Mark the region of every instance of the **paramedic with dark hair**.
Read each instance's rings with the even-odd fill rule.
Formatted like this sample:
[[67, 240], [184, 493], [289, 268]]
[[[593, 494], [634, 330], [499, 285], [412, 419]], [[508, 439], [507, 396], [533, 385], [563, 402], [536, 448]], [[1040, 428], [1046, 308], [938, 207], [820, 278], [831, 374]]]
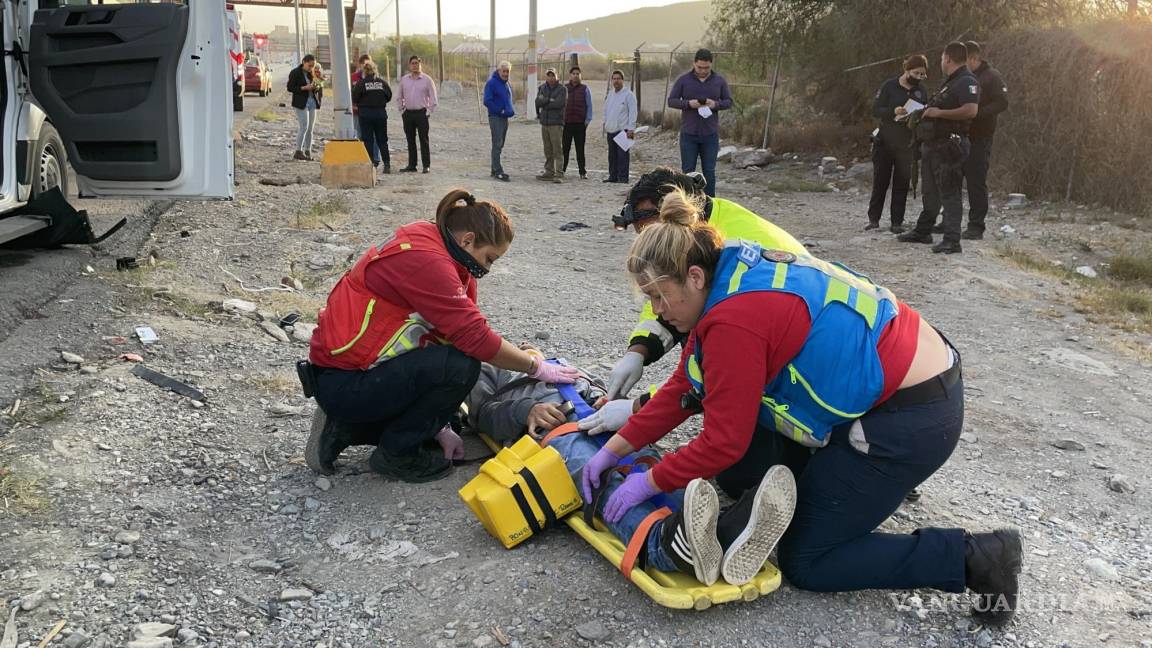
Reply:
[[[450, 191], [437, 206], [435, 222], [419, 221], [402, 226], [381, 246], [371, 248], [335, 285], [318, 317], [318, 326], [312, 338], [309, 361], [314, 366], [316, 400], [327, 420], [315, 424], [304, 455], [310, 468], [330, 475], [335, 458], [349, 445], [360, 443], [366, 427], [378, 435], [377, 447], [368, 462], [376, 472], [411, 483], [440, 479], [450, 473], [453, 459], [463, 459], [463, 442], [448, 424], [478, 378], [481, 361], [549, 382], [572, 383], [576, 370], [544, 362], [542, 356], [518, 349], [491, 329], [477, 305], [477, 282], [508, 249], [514, 236], [511, 220], [497, 203], [478, 200], [464, 189]], [[441, 451], [427, 447], [434, 438]]]
[[629, 509], [659, 493], [677, 490], [697, 479], [713, 478], [733, 498], [756, 486], [773, 465], [786, 465], [796, 477], [796, 511], [777, 548], [782, 574], [797, 588], [821, 592], [931, 588], [961, 594], [967, 587], [980, 596], [974, 612], [983, 624], [1005, 624], [1015, 611], [1022, 550], [1018, 529], [973, 534], [959, 528], [921, 528], [911, 534], [876, 531], [899, 506], [908, 492], [933, 474], [952, 454], [962, 430], [964, 393], [959, 354], [934, 328], [888, 290], [843, 267], [806, 255], [766, 249], [748, 241], [724, 242], [714, 228], [700, 219], [698, 204], [679, 191], [664, 197], [659, 222], [643, 229], [631, 248], [626, 267], [657, 312], [679, 330], [692, 333], [675, 374], [584, 467], [585, 488], [595, 487], [622, 456], [662, 438], [696, 412], [704, 414], [702, 431], [647, 472], [630, 474], [611, 497], [606, 510]]

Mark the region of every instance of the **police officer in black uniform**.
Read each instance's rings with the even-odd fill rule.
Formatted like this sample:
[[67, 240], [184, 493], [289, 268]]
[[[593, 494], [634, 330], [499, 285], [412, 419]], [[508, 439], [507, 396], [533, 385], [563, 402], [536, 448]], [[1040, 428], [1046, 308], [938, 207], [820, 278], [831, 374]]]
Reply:
[[1008, 108], [1007, 87], [999, 71], [992, 67], [983, 58], [981, 45], [973, 41], [965, 42], [968, 53], [967, 66], [978, 79], [980, 90], [978, 114], [969, 127], [969, 135], [971, 150], [963, 168], [969, 201], [968, 224], [961, 237], [967, 240], [982, 240], [985, 229], [985, 220], [989, 205], [987, 178], [990, 162], [990, 155], [997, 123], [997, 116]]
[[891, 231], [898, 234], [905, 231], [903, 224], [913, 162], [913, 136], [905, 120], [908, 116], [905, 107], [910, 98], [923, 105], [927, 102], [928, 92], [922, 83], [928, 77], [927, 60], [923, 55], [916, 54], [905, 60], [903, 66], [903, 74], [885, 82], [877, 92], [874, 103], [873, 115], [880, 120], [880, 125], [872, 146], [872, 158], [874, 170], [872, 190], [868, 212], [869, 223], [864, 230], [878, 229], [882, 215], [887, 191], [890, 184], [892, 189], [890, 209]]
[[923, 209], [913, 230], [900, 235], [898, 241], [933, 244], [932, 230], [937, 215], [943, 207], [943, 240], [931, 248], [934, 253], [961, 253], [960, 232], [963, 210], [961, 194], [963, 180], [963, 164], [969, 153], [968, 126], [978, 113], [979, 83], [967, 66], [967, 47], [959, 41], [948, 44], [941, 56], [941, 68], [946, 78], [943, 86], [929, 100], [928, 106], [919, 117], [914, 117], [916, 139], [920, 142]]

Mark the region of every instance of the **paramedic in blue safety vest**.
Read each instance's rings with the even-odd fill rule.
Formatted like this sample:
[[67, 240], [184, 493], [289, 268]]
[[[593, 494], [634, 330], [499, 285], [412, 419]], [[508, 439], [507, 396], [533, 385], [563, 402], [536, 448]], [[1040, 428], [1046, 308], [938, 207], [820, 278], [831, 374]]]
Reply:
[[[612, 218], [618, 230], [632, 226], [638, 233], [647, 225], [656, 222], [663, 196], [678, 188], [703, 201], [702, 217], [719, 232], [723, 240], [751, 240], [766, 248], [802, 254], [807, 251], [793, 236], [770, 221], [734, 202], [705, 195], [704, 177], [699, 174], [687, 174], [665, 167], [659, 167], [641, 177], [631, 189], [620, 215]], [[651, 304], [646, 302], [638, 322], [629, 337], [628, 349], [610, 372], [608, 399], [623, 399], [642, 377], [644, 367], [657, 361], [678, 344], [683, 344], [686, 337], [652, 311]]]
[[1022, 548], [1018, 529], [973, 534], [958, 528], [922, 528], [911, 534], [876, 532], [876, 528], [896, 510], [907, 493], [934, 473], [952, 455], [963, 424], [963, 386], [959, 354], [942, 335], [888, 290], [843, 267], [810, 256], [764, 249], [750, 242], [724, 242], [716, 230], [700, 220], [698, 204], [679, 190], [663, 198], [659, 223], [644, 228], [630, 250], [627, 269], [652, 302], [654, 312], [690, 337], [675, 374], [585, 466], [584, 489], [595, 488], [619, 458], [663, 437], [697, 411], [704, 414], [702, 432], [648, 472], [629, 475], [608, 501], [608, 510], [631, 508], [660, 492], [671, 492], [699, 479], [715, 478], [720, 487], [734, 497], [757, 485], [773, 465], [786, 465], [796, 477], [797, 499], [794, 517], [778, 546], [779, 568], [795, 587], [815, 591], [930, 588], [960, 593], [970, 588], [977, 595], [974, 612], [983, 624], [1005, 624], [1015, 612]]
[[[628, 545], [639, 532], [637, 566], [668, 572], [680, 571], [710, 586], [720, 577], [734, 586], [748, 582], [759, 572], [788, 523], [795, 503], [795, 484], [790, 472], [782, 466], [768, 472], [756, 489], [749, 489], [735, 505], [721, 513], [717, 492], [707, 480], [697, 479], [669, 495], [676, 512], [664, 518], [655, 503], [647, 501], [621, 511], [606, 510], [612, 494], [625, 480], [617, 471], [611, 474], [597, 491], [585, 494], [612, 534]], [[479, 377], [467, 399], [469, 426], [508, 446], [527, 433], [539, 440], [544, 432], [576, 419], [572, 406], [554, 385], [482, 362]], [[579, 484], [585, 464], [595, 456], [601, 445], [594, 437], [576, 432], [547, 438], [545, 443], [558, 451], [571, 478]], [[582, 370], [573, 386], [585, 403], [596, 403], [606, 394], [604, 384]], [[632, 453], [632, 465], [638, 470], [658, 462], [660, 456], [651, 446]], [[520, 347], [528, 352], [538, 352], [526, 343]]]
[[309, 467], [326, 475], [334, 472], [334, 460], [347, 447], [367, 441], [378, 445], [368, 461], [374, 471], [408, 482], [424, 482], [444, 478], [451, 470], [453, 460], [463, 459], [463, 443], [449, 423], [474, 384], [482, 361], [550, 382], [571, 383], [577, 375], [574, 369], [549, 363], [514, 346], [491, 329], [477, 304], [477, 282], [508, 249], [514, 236], [511, 221], [499, 204], [478, 200], [463, 188], [450, 191], [437, 206], [435, 222], [418, 221], [400, 227], [379, 247], [372, 247], [336, 284], [319, 316], [309, 355], [318, 410], [304, 456]]

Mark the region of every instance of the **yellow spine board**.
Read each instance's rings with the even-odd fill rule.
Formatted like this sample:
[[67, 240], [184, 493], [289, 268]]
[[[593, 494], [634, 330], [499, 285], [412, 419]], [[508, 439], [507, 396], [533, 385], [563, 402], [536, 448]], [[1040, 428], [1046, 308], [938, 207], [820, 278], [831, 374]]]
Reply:
[[[537, 527], [543, 527], [548, 517], [539, 498], [534, 495], [534, 485], [544, 494], [551, 508], [550, 514], [558, 519], [580, 508], [582, 502], [559, 454], [552, 448], [540, 448], [530, 437], [525, 437], [511, 447], [499, 449], [496, 456], [482, 464], [479, 475], [458, 491], [460, 496], [481, 522], [487, 531], [507, 548], [512, 548], [533, 535], [533, 526], [524, 512], [529, 511]], [[533, 477], [536, 484], [529, 483]]]
[[[631, 581], [645, 594], [659, 605], [670, 608], [703, 610], [715, 605], [739, 601], [752, 601], [779, 588], [781, 581], [781, 575], [777, 568], [769, 562], [750, 582], [740, 586], [731, 585], [721, 580], [708, 587], [689, 575], [678, 572], [663, 572], [649, 568], [644, 570], [633, 569]], [[625, 551], [625, 545], [597, 520], [596, 528], [588, 526], [579, 515], [571, 515], [564, 519], [565, 523], [619, 570]], [[495, 462], [503, 451], [519, 449], [518, 456], [528, 449], [518, 447], [526, 441], [532, 442], [529, 437], [524, 437], [510, 448], [503, 448], [487, 435], [481, 432], [480, 437], [497, 455]], [[462, 497], [468, 502], [465, 491], [483, 475], [480, 475], [460, 491]], [[485, 522], [485, 528], [496, 537], [503, 539], [489, 528]], [[510, 548], [525, 538], [513, 543], [504, 545]], [[555, 450], [549, 447], [544, 450], [550, 450], [559, 458]]]

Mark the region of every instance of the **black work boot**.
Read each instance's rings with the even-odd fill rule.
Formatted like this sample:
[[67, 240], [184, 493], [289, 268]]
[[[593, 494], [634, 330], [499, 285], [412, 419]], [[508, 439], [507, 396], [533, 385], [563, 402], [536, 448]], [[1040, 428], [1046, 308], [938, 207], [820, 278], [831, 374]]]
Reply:
[[1016, 611], [1019, 591], [1019, 575], [1021, 571], [1023, 550], [1020, 530], [1012, 528], [1004, 528], [989, 533], [965, 534], [965, 585], [978, 595], [972, 610], [972, 615], [985, 625], [1002, 626], [1011, 620]]
[[949, 254], [960, 253], [962, 252], [962, 248], [959, 242], [942, 241], [931, 248], [933, 253], [940, 253]]
[[718, 580], [723, 553], [717, 537], [717, 523], [719, 512], [718, 494], [708, 481], [698, 478], [691, 481], [685, 490], [683, 509], [664, 519], [660, 538], [661, 547], [681, 572], [691, 575], [705, 585], [712, 585]]
[[906, 231], [906, 227], [901, 223], [892, 223], [889, 229], [890, 232], [896, 234], [901, 234]]
[[421, 446], [402, 454], [391, 454], [384, 450], [382, 446], [378, 446], [369, 459], [369, 465], [374, 471], [391, 478], [411, 483], [421, 483], [439, 480], [449, 475], [452, 470], [452, 462], [445, 458], [439, 448], [433, 449]]
[[864, 231], [868, 231], [880, 228], [879, 227], [879, 220], [874, 220], [870, 219], [867, 225], [864, 227]]
[[983, 240], [983, 230], [968, 228], [961, 234], [961, 238], [965, 240]]
[[721, 566], [721, 574], [725, 581], [733, 585], [740, 585], [751, 581], [761, 569], [779, 540], [790, 524], [796, 506], [796, 485], [791, 471], [784, 465], [774, 465], [767, 472], [756, 489], [745, 491], [736, 504], [721, 515], [718, 522], [717, 533], [721, 545], [725, 550]]
[[330, 419], [321, 408], [317, 407], [314, 413], [310, 434], [305, 451], [305, 461], [310, 468], [321, 474], [330, 475], [335, 473], [334, 463], [341, 452], [353, 445], [376, 445], [379, 437], [379, 426], [374, 424], [349, 424]]
[[927, 233], [921, 233], [914, 229], [912, 230], [901, 234], [897, 237], [897, 241], [904, 242], [931, 244], [934, 242], [932, 235]]

